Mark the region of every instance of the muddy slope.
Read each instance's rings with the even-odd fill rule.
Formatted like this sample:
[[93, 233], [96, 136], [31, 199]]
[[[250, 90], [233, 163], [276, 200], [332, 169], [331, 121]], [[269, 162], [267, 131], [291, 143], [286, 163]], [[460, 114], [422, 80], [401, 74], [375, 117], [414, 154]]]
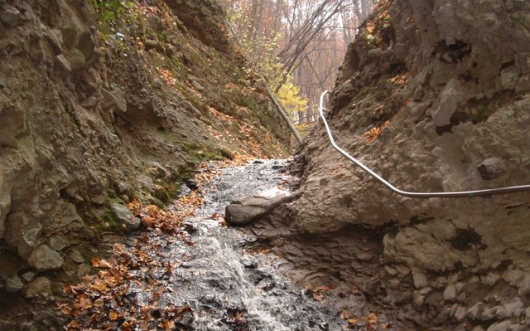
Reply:
[[[530, 29], [528, 1], [482, 1], [480, 6], [456, 0], [411, 1], [383, 1], [371, 19], [363, 25], [356, 41], [349, 47], [328, 107], [330, 122], [338, 143], [400, 189], [412, 191], [450, 191], [530, 184]], [[301, 198], [260, 226], [277, 230], [269, 238], [291, 262], [288, 267], [302, 282], [343, 283], [360, 288], [378, 309], [393, 314], [397, 329], [422, 330], [440, 327], [456, 330], [528, 330], [530, 280], [528, 216], [530, 212], [530, 192], [481, 198], [448, 199], [444, 198], [414, 199], [395, 195], [336, 152], [328, 142], [323, 126], [318, 125], [297, 155], [301, 177]], [[282, 234], [293, 237], [280, 240]]]
[[[286, 155], [288, 135], [257, 81], [225, 31], [221, 10], [209, 1], [136, 1], [132, 7], [112, 7], [114, 2], [76, 1], [9, 1], [0, 1], [0, 319], [0, 329], [13, 329], [10, 320], [35, 321], [53, 324], [53, 315], [39, 311], [53, 306], [54, 296], [62, 294], [62, 283], [74, 283], [89, 271], [91, 257], [106, 252], [96, 247], [100, 242], [118, 240], [108, 234], [136, 229], [140, 223], [124, 206], [130, 201], [136, 199], [160, 205], [172, 199], [179, 190], [180, 184], [201, 160], [231, 158], [247, 155], [259, 157]], [[26, 305], [31, 300], [33, 307], [29, 310]]]

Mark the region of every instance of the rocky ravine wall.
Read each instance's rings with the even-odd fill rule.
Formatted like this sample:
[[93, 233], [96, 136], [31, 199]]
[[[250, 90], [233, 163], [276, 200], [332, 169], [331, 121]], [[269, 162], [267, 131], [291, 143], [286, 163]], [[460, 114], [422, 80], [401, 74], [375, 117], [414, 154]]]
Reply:
[[[530, 2], [490, 0], [479, 3], [453, 0], [381, 1], [378, 11], [361, 29], [356, 41], [349, 47], [328, 107], [330, 122], [339, 144], [399, 188], [412, 191], [447, 191], [490, 188], [530, 183]], [[329, 144], [323, 126], [319, 124], [297, 155], [302, 178], [300, 199], [258, 226], [278, 229], [268, 237], [291, 262], [286, 268], [302, 282], [345, 283], [359, 288], [382, 310], [393, 315], [395, 330], [427, 330], [441, 325], [443, 329], [480, 331], [529, 330], [530, 324], [530, 193], [500, 195], [489, 198], [441, 199], [413, 199], [395, 195], [340, 155]], [[300, 240], [294, 241], [276, 238], [287, 233]]]
[[[16, 329], [13, 319], [26, 322], [20, 329], [32, 329], [38, 325], [48, 330], [62, 321], [46, 311], [55, 307], [55, 297], [62, 294], [62, 283], [74, 283], [89, 271], [91, 257], [105, 254], [106, 249], [98, 245], [120, 240], [111, 234], [138, 228], [139, 222], [124, 206], [133, 199], [159, 204], [167, 202], [179, 192], [180, 184], [201, 160], [234, 156], [234, 151], [259, 156], [279, 156], [285, 153], [278, 143], [286, 140], [286, 131], [253, 76], [244, 72], [245, 61], [234, 49], [225, 32], [220, 9], [210, 2], [178, 1], [138, 1], [132, 10], [118, 13], [112, 22], [97, 23], [95, 13], [90, 1], [25, 1], [8, 0], [0, 2], [0, 330]], [[251, 144], [259, 138], [265, 145]]]

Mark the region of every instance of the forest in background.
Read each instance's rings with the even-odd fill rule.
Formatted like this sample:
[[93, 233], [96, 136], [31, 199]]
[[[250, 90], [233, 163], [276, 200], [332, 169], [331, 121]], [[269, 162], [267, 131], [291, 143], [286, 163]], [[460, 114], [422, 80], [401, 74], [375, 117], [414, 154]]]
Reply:
[[218, 0], [229, 18], [231, 26], [248, 58], [265, 78], [292, 119], [296, 123], [312, 122], [315, 118], [319, 96], [322, 91], [333, 87], [337, 71], [342, 61], [348, 44], [354, 40], [357, 28], [372, 11], [378, 0]]

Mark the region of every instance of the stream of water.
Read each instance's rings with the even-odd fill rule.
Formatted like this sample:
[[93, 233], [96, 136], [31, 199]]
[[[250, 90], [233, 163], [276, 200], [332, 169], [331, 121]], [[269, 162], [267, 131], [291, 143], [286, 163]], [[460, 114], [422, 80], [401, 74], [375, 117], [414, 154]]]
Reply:
[[[167, 288], [162, 293], [159, 301], [161, 306], [173, 305], [180, 306], [186, 305], [191, 308], [190, 317], [181, 320], [177, 326], [182, 330], [240, 331], [247, 330], [280, 331], [285, 330], [342, 330], [343, 321], [339, 319], [339, 312], [333, 310], [315, 299], [304, 289], [294, 284], [277, 271], [277, 258], [266, 254], [250, 254], [243, 247], [256, 239], [251, 232], [241, 228], [223, 227], [220, 221], [210, 217], [215, 213], [223, 213], [226, 206], [233, 200], [253, 195], [261, 191], [277, 187], [288, 177], [284, 174], [287, 161], [279, 160], [261, 160], [250, 163], [246, 166], [227, 168], [222, 171], [222, 175], [210, 182], [205, 188], [201, 188], [205, 201], [204, 206], [197, 211], [197, 216], [185, 221], [194, 245], [162, 236], [151, 239], [160, 241], [160, 259], [168, 259], [175, 263], [180, 263], [168, 277], [160, 276]], [[147, 304], [149, 296], [138, 289], [134, 295], [138, 305]]]

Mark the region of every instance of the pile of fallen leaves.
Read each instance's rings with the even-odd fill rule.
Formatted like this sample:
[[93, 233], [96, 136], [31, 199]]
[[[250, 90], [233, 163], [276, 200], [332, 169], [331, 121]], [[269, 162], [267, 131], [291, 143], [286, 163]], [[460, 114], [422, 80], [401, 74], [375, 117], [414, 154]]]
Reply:
[[[108, 259], [93, 258], [92, 265], [99, 270], [96, 275], [86, 275], [80, 284], [74, 286], [70, 285], [65, 286], [64, 290], [74, 296], [73, 304], [63, 303], [58, 304], [58, 308], [63, 315], [68, 316], [72, 319], [65, 329], [72, 330], [185, 330], [193, 319], [192, 311], [189, 306], [162, 305], [159, 300], [163, 292], [170, 290], [162, 280], [171, 277], [174, 268], [181, 263], [178, 258], [168, 260], [174, 262], [162, 264], [159, 259], [153, 258], [153, 252], [168, 242], [161, 241], [153, 242], [146, 233], [137, 239], [132, 247], [127, 247], [122, 244], [115, 244], [112, 257]], [[136, 289], [141, 289], [142, 294], [140, 299]]]

